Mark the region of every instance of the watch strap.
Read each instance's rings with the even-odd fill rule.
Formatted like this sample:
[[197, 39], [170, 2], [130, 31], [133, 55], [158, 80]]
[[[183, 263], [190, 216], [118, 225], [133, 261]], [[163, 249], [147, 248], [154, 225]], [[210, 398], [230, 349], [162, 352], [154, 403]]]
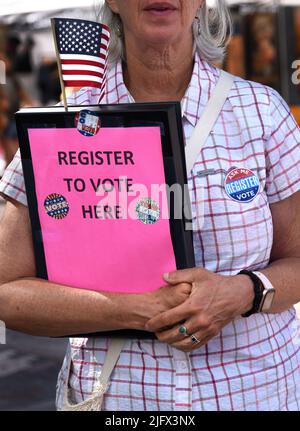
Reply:
[[265, 289], [269, 290], [273, 290], [274, 288], [274, 287], [268, 278], [262, 273], [257, 271], [253, 271], [253, 275], [254, 274], [260, 279], [263, 284]]
[[246, 275], [250, 277], [253, 283], [255, 297], [254, 298], [253, 305], [251, 309], [247, 312], [242, 315], [242, 317], [249, 317], [254, 314], [258, 313], [260, 310], [261, 303], [263, 298], [264, 286], [260, 278], [253, 272], [245, 270], [239, 271], [239, 275]]

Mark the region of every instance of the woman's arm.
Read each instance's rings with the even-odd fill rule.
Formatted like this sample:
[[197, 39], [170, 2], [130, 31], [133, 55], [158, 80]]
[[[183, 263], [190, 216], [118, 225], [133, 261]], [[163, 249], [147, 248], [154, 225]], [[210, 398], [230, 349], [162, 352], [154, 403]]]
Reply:
[[284, 311], [300, 301], [300, 192], [298, 192], [287, 199], [281, 201], [270, 206], [272, 214], [274, 230], [274, 237], [270, 264], [267, 268], [260, 271], [266, 275], [274, 286], [276, 291], [275, 298], [270, 313], [276, 313]]
[[[251, 309], [254, 297], [252, 281], [247, 275], [227, 276], [221, 276], [200, 268], [190, 270], [178, 271], [169, 275], [166, 281], [175, 286], [179, 283], [186, 282], [192, 284], [192, 291], [190, 297], [182, 304], [172, 310], [167, 311], [149, 321], [146, 326], [147, 330], [155, 332], [160, 340], [184, 351], [191, 351], [206, 343], [220, 332], [224, 326], [242, 314]], [[271, 264], [266, 268], [260, 271], [268, 277], [274, 286], [276, 291], [274, 303], [270, 312], [275, 313], [285, 311], [300, 301], [300, 191], [290, 197], [271, 206], [274, 228], [274, 238], [271, 257]], [[193, 346], [189, 337], [185, 338], [177, 331], [182, 321], [185, 325], [189, 334], [194, 334], [202, 341], [198, 345]]]
[[35, 335], [46, 336], [58, 336], [121, 329], [143, 329], [147, 320], [156, 315], [183, 302], [191, 292], [191, 286], [184, 284], [175, 288], [167, 286], [162, 288], [155, 292], [143, 295], [110, 294], [72, 288], [55, 284], [47, 281], [35, 278], [36, 273], [28, 209], [24, 206], [13, 201], [7, 201], [6, 210], [0, 225], [0, 320], [4, 321], [8, 328]]

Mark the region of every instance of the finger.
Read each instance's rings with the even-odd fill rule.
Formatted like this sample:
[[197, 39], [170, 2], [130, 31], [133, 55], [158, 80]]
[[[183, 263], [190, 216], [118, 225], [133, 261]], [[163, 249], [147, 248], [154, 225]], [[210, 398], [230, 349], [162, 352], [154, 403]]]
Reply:
[[[170, 294], [170, 296], [173, 292], [174, 294], [174, 288], [177, 289], [178, 292], [183, 292], [189, 294], [190, 294], [192, 290], [192, 286], [190, 283], [184, 282], [173, 286], [173, 285], [168, 284], [160, 286], [158, 290], [168, 290]], [[172, 288], [173, 290], [171, 290]]]
[[[204, 333], [201, 336], [205, 335], [206, 331], [205, 332], [206, 326], [206, 322], [202, 321], [196, 316], [189, 319], [182, 323], [170, 328], [162, 328], [160, 331], [156, 332], [156, 335], [159, 340], [168, 344], [177, 343], [185, 339], [195, 333], [200, 332]], [[186, 328], [186, 334], [182, 334], [179, 329], [183, 326]]]
[[168, 273], [165, 273], [163, 276], [164, 280], [169, 284], [174, 285], [181, 283], [191, 283], [191, 284], [195, 281], [196, 275], [198, 278], [203, 270], [203, 274], [207, 271], [201, 268], [191, 268], [193, 269], [188, 269], [180, 270]]
[[[194, 323], [190, 323], [189, 329], [190, 327], [190, 338], [189, 336], [192, 346], [192, 350], [196, 349], [205, 345], [212, 339], [217, 336], [220, 332], [221, 328], [214, 324], [208, 325], [205, 321], [197, 320], [194, 319]], [[198, 329], [194, 328], [198, 327]]]
[[145, 326], [146, 331], [155, 332], [161, 331], [166, 327], [170, 327], [174, 326], [179, 323], [186, 320], [189, 316], [190, 312], [188, 305], [187, 306], [186, 302], [172, 309], [160, 314], [149, 320]]
[[166, 329], [155, 333], [156, 336], [158, 340], [162, 342], [167, 344], [171, 344], [179, 342], [189, 336], [188, 334], [184, 334], [179, 331], [181, 325], [176, 325], [175, 327], [169, 328]]
[[208, 343], [212, 337], [210, 336], [203, 336], [203, 333], [202, 336], [204, 338], [201, 338], [201, 334], [202, 333], [198, 332], [194, 334], [199, 341], [198, 343], [193, 343], [192, 340], [190, 336], [179, 342], [175, 343], [172, 344], [172, 347], [185, 352], [191, 352], [199, 349]]
[[[172, 327], [166, 328], [162, 328], [160, 331], [156, 332], [156, 335], [159, 340], [168, 344], [171, 344], [179, 342], [190, 336], [193, 333], [200, 329], [199, 328], [196, 324], [193, 319], [190, 319]], [[186, 334], [182, 333], [180, 330], [183, 326], [186, 330]]]

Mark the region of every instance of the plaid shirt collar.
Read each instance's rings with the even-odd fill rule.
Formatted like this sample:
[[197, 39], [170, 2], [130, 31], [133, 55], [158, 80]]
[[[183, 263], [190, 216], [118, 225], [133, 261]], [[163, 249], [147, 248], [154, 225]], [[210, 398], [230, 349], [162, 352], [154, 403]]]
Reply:
[[[188, 121], [191, 125], [195, 127], [205, 107], [218, 80], [220, 74], [220, 70], [210, 65], [205, 61], [201, 59], [197, 52], [194, 59], [194, 67], [190, 83], [181, 102], [182, 113], [182, 117]], [[122, 63], [120, 60], [110, 71], [109, 81], [113, 82], [113, 88], [109, 88], [107, 99], [107, 103], [133, 103], [134, 99], [128, 90], [124, 82], [123, 76]]]

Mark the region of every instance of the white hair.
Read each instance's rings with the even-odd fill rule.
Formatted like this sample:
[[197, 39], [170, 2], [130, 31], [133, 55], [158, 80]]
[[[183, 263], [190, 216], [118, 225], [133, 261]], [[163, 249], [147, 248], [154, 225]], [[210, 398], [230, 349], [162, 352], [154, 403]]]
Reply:
[[[230, 12], [225, 0], [216, 0], [214, 8], [208, 8], [205, 0], [203, 5], [199, 10], [197, 17], [194, 22], [193, 29], [195, 48], [198, 52], [201, 58], [207, 62], [215, 64], [223, 61], [225, 54], [227, 43], [232, 33], [232, 24]], [[120, 59], [125, 59], [124, 44], [122, 24], [118, 14], [113, 13], [105, 0], [97, 15], [100, 22], [109, 26], [111, 34], [109, 57], [109, 64], [114, 63]]]

